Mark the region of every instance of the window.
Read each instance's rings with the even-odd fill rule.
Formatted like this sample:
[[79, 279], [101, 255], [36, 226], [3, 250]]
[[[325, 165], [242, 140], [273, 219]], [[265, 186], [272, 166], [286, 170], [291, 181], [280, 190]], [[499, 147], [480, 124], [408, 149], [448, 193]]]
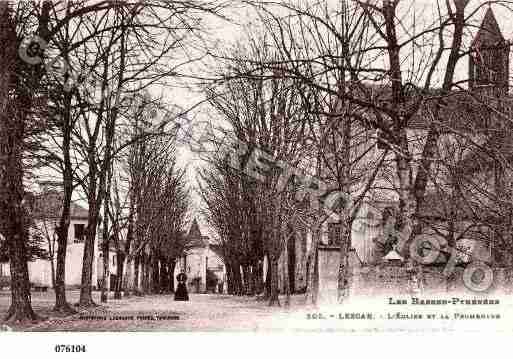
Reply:
[[340, 245], [341, 237], [342, 233], [341, 230], [341, 226], [343, 226], [339, 223], [328, 223], [328, 245]]
[[85, 239], [85, 225], [83, 224], [74, 224], [74, 242], [76, 243], [83, 242]]
[[112, 260], [112, 265], [115, 266], [116, 264], [116, 255], [113, 255]]

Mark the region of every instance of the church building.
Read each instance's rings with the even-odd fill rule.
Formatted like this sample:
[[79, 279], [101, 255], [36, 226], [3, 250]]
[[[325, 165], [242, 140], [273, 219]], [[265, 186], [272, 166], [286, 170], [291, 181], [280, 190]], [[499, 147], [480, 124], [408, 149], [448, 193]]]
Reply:
[[[505, 39], [491, 8], [489, 8], [471, 44], [468, 63], [468, 87], [455, 89], [441, 98], [439, 89], [432, 89], [419, 109], [407, 124], [407, 137], [412, 158], [413, 172], [411, 178], [415, 178], [434, 112], [438, 111], [440, 123], [436, 125], [440, 132], [437, 155], [444, 160], [434, 162], [432, 166], [437, 180], [428, 182], [424, 199], [419, 208], [419, 217], [423, 225], [421, 236], [436, 238], [447, 245], [441, 249], [450, 253], [450, 248], [456, 248], [459, 263], [469, 262], [473, 257], [485, 262], [499, 263], [512, 251], [498, 229], [501, 223], [511, 223], [511, 218], [502, 218], [504, 213], [509, 213], [494, 199], [508, 196], [506, 182], [512, 176], [495, 157], [487, 155], [483, 149], [491, 150], [510, 163], [513, 157], [512, 125], [499, 114], [511, 114], [511, 98], [509, 94], [509, 68], [510, 42]], [[376, 240], [384, 236], [384, 215], [387, 210], [399, 211], [399, 199], [395, 179], [379, 174], [375, 182], [375, 190], [370, 191], [351, 230], [352, 238], [350, 260], [353, 266], [371, 266], [388, 262], [396, 264], [402, 260], [396, 253], [390, 253], [391, 248], [376, 257]], [[318, 254], [321, 292], [332, 291], [336, 293], [336, 282], [338, 273], [340, 224], [331, 224], [331, 229], [326, 225], [324, 237]], [[378, 132], [372, 141], [376, 142], [374, 149], [369, 152], [369, 166], [382, 156], [385, 146], [380, 142]], [[478, 183], [482, 193], [467, 186], [460, 192], [455, 191], [451, 178]], [[372, 88], [384, 102], [391, 101], [391, 88], [384, 86], [376, 86]], [[394, 154], [389, 151], [387, 162], [393, 164]], [[450, 148], [456, 148], [457, 152], [451, 153]], [[446, 257], [437, 260], [446, 261]]]

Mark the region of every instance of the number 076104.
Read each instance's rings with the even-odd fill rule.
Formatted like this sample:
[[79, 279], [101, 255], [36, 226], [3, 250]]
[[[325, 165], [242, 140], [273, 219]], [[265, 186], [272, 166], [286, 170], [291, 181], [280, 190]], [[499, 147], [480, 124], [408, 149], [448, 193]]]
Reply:
[[84, 345], [69, 345], [61, 344], [59, 345], [55, 345], [55, 352], [60, 353], [73, 353], [86, 352], [86, 346]]

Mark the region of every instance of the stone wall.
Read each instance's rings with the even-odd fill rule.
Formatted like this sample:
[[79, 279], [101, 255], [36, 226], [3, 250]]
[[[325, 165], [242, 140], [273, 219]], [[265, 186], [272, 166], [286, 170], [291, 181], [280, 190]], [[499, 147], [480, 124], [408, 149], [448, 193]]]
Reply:
[[319, 292], [318, 301], [322, 304], [332, 304], [336, 303], [337, 298], [338, 272], [340, 259], [339, 248], [337, 247], [323, 246], [325, 247], [320, 248], [318, 254], [319, 282]]
[[[337, 300], [338, 274], [340, 259], [340, 249], [336, 246], [320, 246], [318, 253], [319, 285], [319, 303], [324, 304], [335, 304]], [[351, 294], [352, 288], [360, 288], [365, 287], [365, 283], [362, 283], [362, 278], [361, 274], [362, 270], [362, 263], [355, 250], [351, 250], [349, 253], [348, 263], [349, 261], [349, 276], [348, 280]]]
[[[351, 251], [349, 259], [349, 276], [350, 296], [410, 295], [427, 295], [439, 293], [447, 293], [477, 295], [481, 293], [468, 289], [465, 285], [463, 279], [464, 266], [457, 266], [449, 277], [443, 274], [445, 265], [423, 267], [420, 284], [421, 292], [417, 292], [419, 285], [412, 280], [413, 276], [407, 269], [405, 265], [393, 265], [386, 263], [374, 266], [362, 264], [354, 251]], [[319, 304], [336, 304], [339, 258], [339, 252], [337, 247], [329, 247], [325, 246], [320, 248], [318, 258], [319, 262]], [[507, 282], [504, 268], [494, 268], [493, 273], [493, 282], [490, 288], [483, 292], [483, 294], [498, 293], [509, 293], [510, 289]]]
[[[383, 265], [379, 266], [365, 266], [353, 272], [353, 276], [358, 277], [358, 285], [354, 285], [351, 289], [352, 295], [384, 295], [388, 294], [403, 295], [420, 294], [415, 292], [417, 286], [412, 281], [412, 275], [407, 270], [405, 266], [392, 266]], [[463, 277], [464, 267], [457, 267], [449, 277], [443, 274], [444, 266], [436, 266], [434, 267], [424, 267], [422, 272], [421, 281], [422, 294], [449, 293], [471, 294], [474, 295], [480, 293], [471, 290], [464, 284]], [[493, 270], [493, 281], [491, 287], [482, 293], [499, 293], [509, 292], [509, 288], [507, 284], [505, 272], [504, 268], [497, 268]]]

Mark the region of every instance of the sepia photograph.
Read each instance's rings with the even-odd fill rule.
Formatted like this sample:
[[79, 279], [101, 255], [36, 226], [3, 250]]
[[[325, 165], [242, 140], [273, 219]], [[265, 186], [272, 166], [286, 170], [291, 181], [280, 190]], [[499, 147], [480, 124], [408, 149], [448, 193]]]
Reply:
[[[47, 335], [46, 349], [54, 353], [85, 353], [91, 350], [84, 340], [62, 340], [73, 333], [138, 333], [167, 333], [160, 345], [184, 333], [309, 334], [513, 333], [513, 98], [509, 89], [512, 80], [513, 0], [6, 0], [0, 2], [0, 346], [34, 332]], [[214, 335], [210, 350], [223, 352]], [[123, 346], [126, 351], [137, 343], [126, 337]], [[197, 341], [183, 346], [194, 352]]]

